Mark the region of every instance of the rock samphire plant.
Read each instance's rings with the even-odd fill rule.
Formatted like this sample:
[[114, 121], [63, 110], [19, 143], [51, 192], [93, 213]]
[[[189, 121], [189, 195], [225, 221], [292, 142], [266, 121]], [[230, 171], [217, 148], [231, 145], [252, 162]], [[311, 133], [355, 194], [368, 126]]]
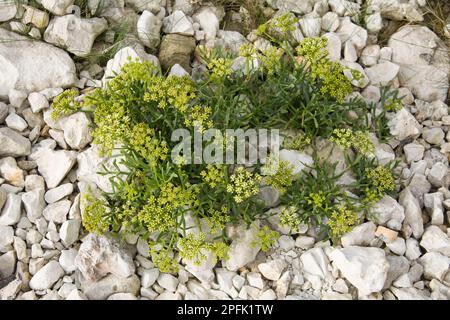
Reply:
[[[149, 62], [129, 61], [117, 76], [108, 81], [107, 85], [81, 96], [75, 90], [67, 90], [52, 105], [54, 118], [79, 110], [91, 113], [95, 123], [94, 140], [103, 154], [114, 159], [114, 170], [108, 170], [113, 188], [111, 193], [87, 192], [84, 197], [83, 225], [90, 232], [122, 235], [133, 233], [147, 239], [153, 261], [163, 272], [176, 272], [180, 257], [199, 264], [206, 259], [227, 259], [227, 249], [230, 243], [229, 227], [239, 224], [251, 225], [257, 220], [264, 220], [273, 214], [278, 216], [281, 226], [296, 234], [300, 225], [307, 223], [335, 241], [361, 221], [372, 205], [386, 194], [395, 192], [393, 169], [396, 163], [379, 163], [375, 155], [377, 142], [387, 139], [386, 114], [397, 107], [400, 101], [392, 91], [383, 88], [381, 103], [367, 103], [352, 93], [352, 85], [345, 75], [345, 67], [328, 59], [326, 38], [308, 38], [298, 43], [291, 37], [294, 20], [287, 14], [272, 20], [258, 28], [258, 34], [268, 44], [263, 51], [250, 44], [242, 45], [238, 57], [215, 50], [201, 49], [201, 58], [207, 68], [194, 80], [187, 76], [164, 75], [159, 68]], [[172, 151], [180, 141], [172, 142], [172, 133], [178, 129], [185, 129], [193, 136], [212, 128], [219, 130], [260, 128], [278, 129], [281, 134], [282, 149], [279, 157], [270, 153], [265, 161], [249, 166], [218, 163], [188, 164], [183, 156], [172, 158]], [[257, 233], [256, 242], [265, 251], [276, 241], [278, 233], [263, 225]], [[261, 195], [261, 187], [277, 189], [280, 196], [278, 210], [269, 210]], [[233, 139], [225, 134], [222, 140], [203, 141], [203, 148], [227, 144]], [[283, 157], [283, 151], [313, 160], [308, 163], [294, 162]], [[361, 76], [350, 70], [355, 80]]]

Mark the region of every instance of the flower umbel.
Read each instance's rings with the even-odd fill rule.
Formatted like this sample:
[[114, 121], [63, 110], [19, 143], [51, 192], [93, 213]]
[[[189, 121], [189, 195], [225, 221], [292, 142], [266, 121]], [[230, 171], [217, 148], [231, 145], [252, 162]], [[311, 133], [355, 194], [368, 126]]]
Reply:
[[52, 111], [51, 116], [54, 120], [58, 119], [62, 117], [67, 116], [77, 111], [81, 107], [80, 103], [75, 100], [78, 95], [78, 90], [74, 89], [70, 89], [63, 92], [55, 98], [51, 107]]
[[261, 168], [261, 173], [265, 175], [264, 180], [266, 184], [271, 186], [283, 193], [286, 191], [286, 188], [292, 185], [294, 177], [293, 174], [293, 169], [289, 162], [270, 156], [267, 160], [266, 164]]
[[208, 163], [207, 168], [207, 169], [200, 172], [200, 174], [202, 178], [210, 187], [214, 188], [224, 182], [223, 166], [218, 164], [214, 165]]
[[358, 131], [354, 132], [350, 129], [334, 129], [330, 141], [334, 142], [342, 148], [345, 149], [352, 147], [354, 148], [364, 155], [368, 155], [372, 154], [375, 150], [373, 143], [370, 138], [368, 131]]
[[223, 58], [218, 58], [216, 59], [212, 59], [208, 64], [208, 68], [210, 71], [210, 77], [213, 82], [218, 82], [222, 81], [233, 72], [231, 68], [232, 64], [232, 60]]
[[277, 231], [270, 230], [270, 229], [266, 224], [263, 228], [259, 229], [259, 230], [256, 235], [256, 239], [252, 242], [253, 247], [258, 245], [261, 246], [261, 250], [266, 253], [270, 248], [278, 239], [280, 235]]
[[340, 206], [340, 207], [333, 211], [327, 223], [329, 230], [329, 234], [331, 238], [336, 242], [340, 237], [346, 233], [350, 232], [357, 223], [359, 218], [356, 212], [344, 206]]
[[298, 216], [298, 208], [294, 206], [290, 206], [282, 209], [280, 213], [280, 224], [284, 226], [290, 228], [291, 232], [296, 232], [298, 231], [298, 227], [300, 223]]
[[234, 195], [234, 199], [236, 203], [240, 203], [249, 198], [259, 193], [259, 183], [261, 178], [258, 174], [249, 172], [242, 167], [238, 167], [234, 173], [231, 177], [231, 181], [227, 186], [227, 192]]
[[391, 171], [384, 166], [379, 165], [375, 168], [371, 169], [366, 168], [366, 177], [369, 181], [369, 187], [367, 187], [365, 191], [367, 200], [369, 202], [375, 202], [379, 200], [387, 193], [391, 192], [395, 190], [395, 181]]
[[330, 60], [328, 56], [328, 52], [326, 48], [328, 40], [324, 37], [319, 38], [305, 38], [300, 44], [297, 49], [297, 53], [302, 57], [310, 68], [312, 78], [321, 85], [321, 91], [323, 94], [327, 94], [334, 98], [339, 102], [343, 102], [345, 97], [352, 92], [352, 88], [351, 83], [348, 78], [344, 75], [344, 67], [339, 62]]

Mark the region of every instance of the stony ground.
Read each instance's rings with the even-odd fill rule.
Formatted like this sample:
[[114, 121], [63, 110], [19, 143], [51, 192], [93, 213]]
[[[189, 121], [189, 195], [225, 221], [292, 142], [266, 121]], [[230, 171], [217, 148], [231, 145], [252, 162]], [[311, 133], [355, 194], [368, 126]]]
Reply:
[[[398, 158], [401, 163], [401, 191], [397, 199], [387, 196], [377, 203], [367, 221], [342, 238], [340, 246], [334, 247], [306, 226], [296, 235], [283, 234], [273, 249], [266, 254], [251, 246], [256, 230], [234, 229], [229, 261], [215, 265], [205, 263], [199, 267], [181, 264], [177, 275], [159, 273], [149, 257], [147, 244], [137, 236], [129, 235], [125, 244], [84, 232], [81, 221], [80, 194], [88, 184], [94, 184], [104, 191], [111, 190], [107, 178], [96, 173], [107, 160], [99, 157], [95, 146], [91, 146], [91, 121], [83, 112], [55, 121], [50, 117], [51, 100], [66, 88], [77, 87], [84, 92], [102, 85], [102, 81], [119, 69], [129, 57], [152, 61], [175, 73], [196, 71], [200, 64], [193, 56], [196, 45], [220, 46], [235, 50], [248, 41], [265, 45], [254, 33], [247, 34], [243, 28], [248, 12], [241, 8], [231, 12], [198, 0], [127, 0], [87, 1], [88, 7], [76, 7], [73, 0], [40, 0], [31, 5], [9, 1], [0, 3], [0, 118], [0, 299], [44, 299], [450, 299], [450, 174], [449, 165], [450, 143], [450, 116], [446, 100], [448, 95], [449, 53], [444, 41], [422, 24], [424, 0], [366, 0], [367, 7], [345, 0], [267, 0], [266, 13], [277, 15], [289, 11], [302, 18], [295, 33], [298, 38], [324, 35], [328, 38], [330, 57], [365, 74], [363, 81], [355, 82], [355, 93], [376, 102], [380, 99], [380, 86], [389, 83], [399, 88], [405, 107], [393, 115], [389, 125], [393, 139], [387, 144], [378, 144], [376, 154], [381, 162]], [[380, 30], [393, 21], [410, 21], [382, 43]], [[129, 33], [117, 44], [118, 27], [124, 20], [135, 26], [136, 36]], [[95, 58], [105, 57], [116, 44], [123, 47], [109, 61]], [[364, 28], [354, 22], [361, 12], [366, 14]], [[270, 221], [274, 229], [285, 232], [276, 221]], [[225, 30], [218, 28], [226, 17], [229, 21]], [[450, 36], [449, 26], [441, 32]], [[272, 199], [276, 211], [277, 199]]]

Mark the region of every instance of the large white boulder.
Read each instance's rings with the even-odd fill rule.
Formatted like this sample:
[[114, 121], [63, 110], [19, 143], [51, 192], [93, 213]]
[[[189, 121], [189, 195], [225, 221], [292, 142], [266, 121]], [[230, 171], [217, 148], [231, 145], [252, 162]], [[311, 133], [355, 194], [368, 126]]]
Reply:
[[385, 257], [385, 253], [382, 249], [369, 247], [361, 247], [352, 246], [340, 249], [336, 249], [330, 253], [330, 258], [345, 278], [353, 285], [357, 288], [360, 296], [364, 296], [381, 291], [385, 282], [389, 268], [389, 264]]
[[411, 228], [413, 236], [418, 240], [422, 236], [424, 229], [423, 224], [422, 211], [419, 202], [408, 187], [401, 192], [399, 196], [399, 202], [404, 208], [405, 218], [404, 223]]
[[387, 45], [393, 49], [392, 62], [400, 66], [398, 77], [401, 85], [410, 89], [415, 96], [419, 99], [430, 102], [437, 100], [446, 101], [447, 93], [449, 87], [450, 59], [448, 54], [449, 50], [436, 34], [425, 26], [411, 25], [407, 25], [392, 35]]
[[66, 14], [66, 13], [69, 8], [69, 7], [73, 5], [75, 1], [73, 0], [41, 0], [43, 1], [39, 1], [45, 9], [56, 15], [62, 15]]
[[67, 174], [76, 162], [77, 154], [75, 151], [58, 150], [59, 151], [48, 150], [44, 150], [39, 156], [37, 160], [38, 169], [39, 173], [43, 176], [46, 182], [48, 188], [53, 188], [57, 187]]
[[241, 225], [233, 229], [232, 240], [228, 254], [229, 259], [225, 261], [225, 267], [231, 271], [235, 271], [253, 261], [254, 261], [257, 255], [261, 248], [258, 242], [257, 236], [258, 228], [256, 225], [252, 225], [250, 228], [246, 229], [245, 225]]
[[145, 46], [155, 50], [159, 46], [161, 38], [160, 32], [162, 27], [162, 20], [151, 12], [146, 10], [145, 10], [140, 17], [137, 23], [137, 28], [138, 36], [141, 41]]
[[64, 275], [64, 271], [56, 260], [52, 260], [40, 269], [32, 278], [29, 283], [30, 288], [36, 290], [44, 290], [48, 289]]
[[17, 3], [13, 1], [3, 1], [0, 5], [0, 22], [2, 22], [10, 20], [14, 18], [17, 13], [17, 11], [18, 3]]
[[37, 92], [48, 88], [67, 87], [73, 86], [77, 79], [75, 64], [67, 53], [60, 49], [38, 41], [32, 41], [28, 38], [0, 28], [0, 61], [0, 97], [7, 97], [11, 90], [19, 90], [26, 93]]
[[119, 247], [109, 239], [105, 237], [93, 234], [89, 234], [84, 240], [79, 249], [77, 257], [75, 259], [75, 265], [82, 273], [84, 278], [91, 281], [96, 281], [111, 273], [118, 277], [127, 278], [134, 274], [135, 268], [132, 257], [129, 252]]
[[424, 233], [420, 242], [420, 245], [425, 248], [427, 252], [438, 252], [450, 258], [450, 238], [437, 226], [433, 226], [428, 227]]
[[106, 30], [108, 26], [107, 21], [103, 18], [97, 18], [85, 19], [78, 17], [75, 15], [67, 15], [60, 17], [56, 17], [52, 19], [44, 34], [45, 41], [66, 49], [77, 56], [84, 57], [90, 53], [96, 37]]

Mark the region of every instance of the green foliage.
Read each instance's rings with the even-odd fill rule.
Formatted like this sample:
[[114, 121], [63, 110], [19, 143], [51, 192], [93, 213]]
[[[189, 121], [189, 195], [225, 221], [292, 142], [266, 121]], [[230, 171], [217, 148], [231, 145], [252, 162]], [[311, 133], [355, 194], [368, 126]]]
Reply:
[[89, 192], [85, 194], [85, 195], [83, 200], [88, 204], [84, 209], [83, 217], [82, 222], [85, 229], [92, 233], [101, 234], [106, 233], [109, 229], [110, 223], [108, 219], [106, 203], [100, 199], [96, 198]]
[[374, 158], [369, 158], [361, 157], [353, 161], [351, 169], [357, 180], [357, 195], [361, 197], [364, 204], [370, 205], [380, 200], [385, 195], [393, 195], [395, 191], [395, 180], [397, 177], [395, 173], [395, 169], [398, 165], [398, 161], [392, 161], [384, 165], [379, 165]]
[[301, 133], [299, 134], [298, 134], [293, 137], [289, 136], [285, 137], [284, 141], [283, 142], [283, 147], [287, 149], [302, 151], [308, 146], [311, 144], [311, 138], [304, 134], [305, 133]]
[[75, 100], [78, 95], [78, 90], [74, 89], [70, 89], [65, 91], [56, 97], [53, 102], [52, 106], [52, 110], [51, 117], [56, 120], [62, 117], [68, 116], [78, 111], [80, 107], [80, 103]]
[[[331, 215], [332, 211], [341, 203], [349, 202], [350, 200], [346, 195], [343, 188], [338, 185], [337, 182], [340, 176], [335, 173], [336, 169], [336, 165], [329, 162], [325, 162], [321, 164], [316, 160], [314, 166], [305, 171], [293, 184], [281, 198], [281, 203], [290, 208], [290, 212], [286, 212], [282, 214], [285, 225], [293, 229], [300, 224], [312, 224], [323, 227], [327, 218]], [[297, 217], [297, 223], [291, 222], [295, 219], [291, 216], [295, 213]]]
[[329, 219], [327, 222], [327, 225], [329, 229], [329, 234], [332, 239], [336, 241], [345, 234], [351, 231], [357, 224], [359, 220], [358, 214], [355, 211], [344, 206], [341, 206], [333, 210]]
[[[327, 40], [326, 36], [321, 38], [307, 38], [302, 41], [297, 49], [297, 52], [311, 68], [311, 75], [313, 80], [321, 84], [321, 88], [320, 89], [322, 94], [331, 96], [339, 102], [343, 102], [346, 96], [352, 93], [352, 87], [350, 81], [343, 73], [345, 69], [339, 62], [331, 61], [328, 57], [327, 44]], [[353, 76], [358, 79], [362, 76], [352, 69]]]
[[279, 192], [284, 193], [288, 187], [292, 185], [294, 178], [293, 174], [293, 170], [289, 162], [277, 159], [270, 155], [267, 159], [266, 164], [261, 168], [261, 172], [266, 176], [264, 179], [264, 183], [277, 189]]
[[[83, 216], [83, 223], [88, 231], [114, 234], [137, 233], [148, 239], [153, 262], [164, 272], [177, 272], [178, 255], [199, 264], [206, 258], [207, 251], [212, 251], [216, 259], [226, 259], [229, 241], [226, 230], [229, 225], [243, 224], [249, 226], [256, 220], [266, 217], [264, 201], [258, 197], [261, 185], [269, 185], [279, 190], [284, 208], [280, 215], [280, 221], [294, 232], [302, 222], [318, 226], [334, 240], [357, 224], [355, 213], [365, 209], [383, 195], [394, 191], [389, 174], [391, 166], [381, 170], [371, 157], [374, 149], [368, 133], [374, 133], [381, 139], [388, 136], [385, 130], [386, 114], [393, 108], [385, 106], [397, 101], [388, 89], [382, 92], [381, 113], [376, 110], [379, 106], [354, 98], [346, 98], [353, 91], [350, 82], [343, 74], [344, 69], [339, 63], [328, 61], [325, 39], [306, 39], [296, 48], [287, 38], [293, 30], [294, 20], [290, 14], [275, 19], [259, 29], [259, 34], [273, 43], [262, 53], [250, 44], [241, 47], [240, 53], [247, 66], [232, 72], [233, 57], [205, 51], [204, 59], [207, 70], [195, 81], [188, 77], [165, 76], [150, 62], [129, 61], [115, 78], [111, 79], [106, 87], [86, 94], [81, 101], [75, 102], [76, 92], [67, 91], [56, 99], [53, 108], [56, 115], [61, 116], [80, 109], [92, 113], [95, 124], [94, 141], [106, 155], [113, 157], [116, 168], [108, 171], [114, 192], [103, 194], [101, 199], [90, 197]], [[286, 162], [270, 157], [264, 165], [259, 164], [249, 168], [226, 164], [190, 165], [182, 161], [172, 162], [168, 154], [177, 143], [170, 140], [172, 132], [180, 128], [187, 129], [190, 133], [201, 132], [209, 128], [268, 128], [291, 129], [298, 134], [285, 140], [285, 147], [314, 154], [314, 165], [294, 177], [292, 167]], [[352, 148], [357, 158], [349, 161], [347, 170], [355, 176], [356, 182], [344, 187], [339, 181], [345, 172], [337, 173], [336, 162], [317, 158], [317, 139], [326, 139], [347, 151]], [[258, 231], [254, 244], [267, 251], [279, 235], [265, 226]], [[274, 29], [286, 37], [272, 37]], [[259, 60], [259, 68], [253, 65], [255, 59]], [[223, 143], [227, 145], [229, 137], [225, 136]], [[204, 142], [204, 147], [216, 142]]]
[[190, 260], [194, 262], [194, 264], [199, 265], [207, 258], [206, 253], [207, 251], [211, 251], [214, 255], [216, 259], [222, 259], [227, 257], [228, 248], [225, 243], [221, 242], [217, 242], [211, 243], [206, 241], [206, 237], [204, 233], [200, 233], [197, 237], [191, 233], [185, 237], [180, 239], [178, 244], [180, 249], [180, 256], [185, 259]]
[[334, 142], [342, 148], [345, 149], [352, 147], [359, 151], [361, 153], [365, 155], [369, 155], [373, 153], [375, 148], [372, 141], [370, 139], [368, 130], [364, 132], [362, 131], [358, 131], [354, 132], [350, 129], [337, 129], [333, 130], [333, 134], [330, 140]]
[[253, 246], [260, 246], [263, 252], [267, 252], [273, 245], [278, 239], [280, 235], [277, 231], [270, 230], [270, 228], [266, 225], [265, 225], [257, 231], [256, 236], [256, 238], [252, 243]]
[[234, 173], [230, 178], [230, 183], [227, 184], [227, 192], [233, 195], [235, 202], [239, 204], [245, 200], [257, 194], [259, 190], [259, 182], [261, 178], [258, 174], [254, 174], [246, 170], [242, 167], [238, 167]]
[[298, 208], [294, 206], [288, 206], [290, 207], [285, 207], [281, 210], [280, 215], [280, 222], [282, 226], [287, 227], [289, 228], [292, 233], [296, 233], [298, 231], [298, 227], [300, 222], [298, 218]]

